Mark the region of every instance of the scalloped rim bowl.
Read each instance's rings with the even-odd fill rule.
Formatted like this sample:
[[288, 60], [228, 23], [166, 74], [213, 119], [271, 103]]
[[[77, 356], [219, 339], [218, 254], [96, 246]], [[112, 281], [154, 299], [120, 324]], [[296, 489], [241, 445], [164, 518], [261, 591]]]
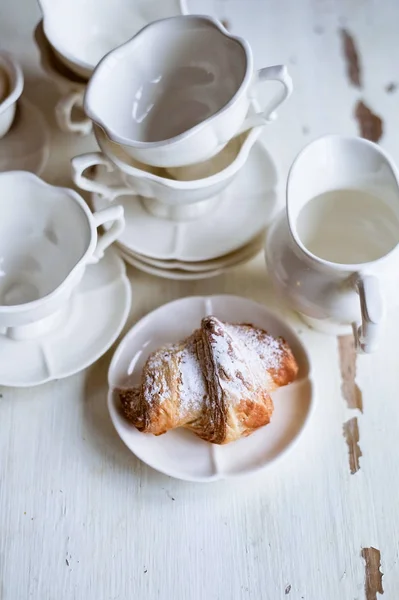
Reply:
[[[148, 0], [84, 0], [66, 0], [62, 1], [50, 0], [37, 0], [43, 16], [45, 34], [58, 57], [68, 68], [78, 75], [86, 79], [90, 77], [96, 65], [111, 50], [130, 39], [136, 32], [154, 18], [148, 5]], [[170, 16], [175, 13], [175, 6], [165, 0], [160, 8], [158, 2], [158, 18]]]
[[244, 121], [251, 101], [249, 90], [253, 77], [253, 61], [251, 48], [245, 39], [232, 35], [215, 19], [203, 16], [178, 16], [156, 21], [146, 26], [130, 40], [104, 57], [97, 66], [88, 84], [85, 99], [85, 113], [105, 130], [110, 139], [123, 146], [125, 151], [136, 159], [149, 165], [167, 167], [184, 166], [209, 159], [222, 149], [230, 139], [236, 135]]

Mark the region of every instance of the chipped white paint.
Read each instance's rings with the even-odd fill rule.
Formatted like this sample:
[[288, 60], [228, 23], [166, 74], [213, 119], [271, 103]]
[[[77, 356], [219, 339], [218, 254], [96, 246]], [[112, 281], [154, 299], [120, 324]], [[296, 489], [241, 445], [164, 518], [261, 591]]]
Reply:
[[[399, 431], [398, 366], [399, 311], [392, 315], [379, 354], [357, 359], [357, 381], [363, 395], [363, 412], [348, 407], [341, 394], [341, 381], [337, 340], [314, 333], [297, 321], [297, 328], [310, 348], [316, 380], [317, 406], [306, 433], [293, 450], [264, 473], [244, 481], [201, 485], [188, 484], [161, 476], [134, 459], [114, 433], [106, 409], [106, 375], [110, 353], [84, 374], [30, 390], [1, 389], [0, 413], [0, 600], [81, 600], [188, 600], [279, 600], [364, 600], [365, 565], [361, 548], [380, 549], [385, 599], [396, 600], [399, 587], [398, 435]], [[387, 94], [385, 87], [397, 79], [397, 30], [399, 3], [393, 0], [304, 0], [223, 0], [187, 0], [198, 12], [211, 12], [227, 20], [232, 30], [249, 38], [254, 50], [256, 66], [287, 61], [297, 89], [265, 136], [266, 146], [280, 158], [284, 174], [296, 153], [306, 141], [327, 132], [357, 133], [352, 109], [361, 96], [385, 121], [385, 135], [381, 143], [399, 162], [399, 92]], [[276, 306], [260, 258], [224, 277], [190, 284], [156, 279], [130, 270], [135, 300], [130, 323], [161, 303], [187, 294], [236, 293]], [[0, 4], [0, 44], [20, 58], [26, 74], [26, 96], [47, 111], [48, 119], [54, 127], [52, 108], [58, 92], [40, 71], [31, 33], [40, 16], [33, 0], [17, 0]], [[68, 157], [96, 148], [93, 140], [68, 137], [54, 129], [51, 159], [44, 176], [52, 183], [70, 184]], [[349, 87], [337, 29], [343, 25], [354, 35], [362, 58], [364, 90]], [[342, 423], [357, 416], [361, 447], [360, 470], [351, 476]]]

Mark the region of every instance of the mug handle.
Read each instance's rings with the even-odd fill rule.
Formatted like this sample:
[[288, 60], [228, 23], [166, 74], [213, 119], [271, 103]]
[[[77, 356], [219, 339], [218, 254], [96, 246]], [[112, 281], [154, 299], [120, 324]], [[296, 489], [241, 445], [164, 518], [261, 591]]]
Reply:
[[124, 210], [122, 206], [118, 205], [119, 206], [113, 206], [93, 213], [94, 224], [97, 228], [106, 223], [111, 221], [112, 223], [109, 229], [100, 236], [98, 236], [97, 244], [93, 254], [88, 261], [89, 264], [97, 263], [103, 256], [105, 251], [120, 235], [125, 228]]
[[293, 85], [291, 76], [289, 75], [287, 67], [284, 65], [275, 65], [260, 69], [254, 73], [255, 82], [254, 80], [254, 85], [267, 81], [277, 81], [281, 83], [283, 87], [264, 110], [256, 114], [246, 118], [239, 131], [238, 135], [254, 127], [262, 126], [276, 119], [277, 116], [274, 111], [290, 96], [293, 90]]
[[55, 114], [58, 125], [62, 131], [69, 133], [71, 132], [83, 135], [88, 135], [92, 130], [92, 122], [89, 118], [85, 118], [79, 121], [72, 121], [72, 111], [74, 107], [83, 108], [84, 91], [74, 91], [59, 100], [55, 109]]
[[376, 276], [358, 274], [356, 279], [355, 286], [360, 298], [361, 316], [361, 324], [357, 323], [353, 323], [353, 328], [356, 347], [358, 352], [369, 353], [373, 352], [377, 349], [379, 336], [384, 316], [384, 305], [383, 298], [381, 294], [379, 281]]
[[95, 166], [105, 166], [108, 172], [112, 172], [117, 171], [117, 167], [105, 155], [100, 152], [92, 152], [74, 157], [71, 161], [73, 182], [81, 189], [98, 194], [110, 201], [114, 201], [118, 197], [126, 194], [130, 195], [135, 193], [134, 189], [130, 187], [107, 186], [109, 185], [97, 181], [83, 174], [86, 169]]

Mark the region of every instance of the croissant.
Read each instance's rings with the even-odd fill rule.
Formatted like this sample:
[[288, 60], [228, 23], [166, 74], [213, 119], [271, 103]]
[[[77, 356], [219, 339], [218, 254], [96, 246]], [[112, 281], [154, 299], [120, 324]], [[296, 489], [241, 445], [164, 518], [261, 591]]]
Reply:
[[248, 324], [225, 324], [212, 315], [202, 319], [201, 327], [184, 341], [158, 349], [150, 355], [143, 370], [141, 387], [118, 391], [124, 415], [139, 431], [159, 435], [178, 427], [184, 427], [191, 430], [204, 440], [218, 444], [224, 444], [248, 435], [257, 429], [269, 423], [274, 408], [270, 394], [279, 387], [290, 383], [297, 377], [298, 366], [289, 346], [282, 338], [274, 338], [265, 331]]

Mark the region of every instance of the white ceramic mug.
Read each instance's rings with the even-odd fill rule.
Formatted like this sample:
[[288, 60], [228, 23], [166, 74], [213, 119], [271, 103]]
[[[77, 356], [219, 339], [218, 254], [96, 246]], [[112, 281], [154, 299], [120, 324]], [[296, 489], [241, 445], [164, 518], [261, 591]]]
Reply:
[[292, 165], [287, 182], [287, 213], [278, 219], [269, 233], [266, 246], [266, 256], [269, 273], [276, 287], [312, 327], [328, 333], [343, 334], [353, 329], [357, 346], [360, 351], [371, 352], [376, 349], [387, 306], [399, 303], [399, 183], [398, 172], [391, 158], [377, 145], [364, 139], [339, 136], [327, 136], [314, 141], [301, 152]]
[[[176, 180], [170, 177], [165, 170], [144, 165], [127, 156], [119, 146], [109, 140], [101, 129], [95, 126], [96, 137], [102, 152], [84, 154], [72, 159], [72, 179], [79, 188], [99, 195], [113, 202], [118, 196], [135, 194], [146, 200], [146, 208], [154, 215], [175, 220], [183, 220], [197, 218], [213, 206], [212, 201], [232, 182], [246, 162], [252, 147], [259, 137], [262, 130], [259, 127], [243, 134], [237, 139], [230, 142], [232, 150], [229, 154], [231, 161], [228, 165], [225, 160], [220, 160], [221, 170], [207, 177], [195, 180]], [[108, 172], [115, 172], [115, 183], [111, 186], [84, 172], [92, 166], [105, 166]], [[221, 152], [228, 152], [227, 146]]]
[[24, 79], [22, 70], [18, 63], [13, 58], [10, 54], [4, 51], [0, 51], [0, 139], [5, 136], [13, 123], [16, 111], [17, 102], [22, 93], [24, 84]]
[[44, 34], [43, 29], [43, 24], [41, 21], [36, 28], [35, 33], [35, 40], [40, 53], [40, 60], [42, 68], [46, 73], [55, 83], [63, 96], [57, 103], [55, 107], [55, 116], [58, 125], [63, 132], [70, 133], [76, 133], [82, 135], [88, 135], [92, 130], [92, 121], [84, 115], [80, 120], [73, 116], [74, 109], [78, 108], [83, 112], [84, 97], [87, 81], [78, 76], [72, 72], [58, 60]]
[[[201, 162], [212, 158], [235, 136], [253, 127], [264, 125], [274, 117], [274, 112], [291, 94], [292, 82], [285, 66], [280, 65], [263, 68], [254, 73], [251, 47], [244, 39], [232, 35], [214, 18], [189, 15], [156, 21], [145, 27], [131, 40], [108, 54], [97, 66], [88, 84], [85, 99], [85, 112], [92, 120], [103, 128], [110, 139], [123, 146], [124, 151], [141, 163], [162, 167], [180, 167]], [[264, 110], [253, 116], [246, 116], [259, 83], [276, 80], [282, 85], [282, 89]]]
[[[53, 328], [63, 307], [80, 281], [88, 264], [95, 263], [102, 258], [105, 249], [117, 239], [124, 227], [123, 207], [117, 206], [92, 214], [83, 199], [73, 190], [49, 185], [33, 174], [22, 171], [0, 173], [0, 180], [0, 332], [14, 339], [23, 339], [42, 334]], [[110, 222], [112, 226], [99, 237], [96, 230], [99, 226]]]

